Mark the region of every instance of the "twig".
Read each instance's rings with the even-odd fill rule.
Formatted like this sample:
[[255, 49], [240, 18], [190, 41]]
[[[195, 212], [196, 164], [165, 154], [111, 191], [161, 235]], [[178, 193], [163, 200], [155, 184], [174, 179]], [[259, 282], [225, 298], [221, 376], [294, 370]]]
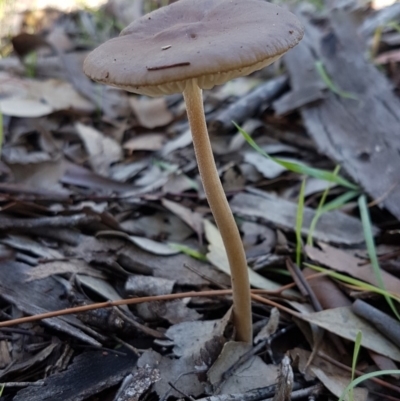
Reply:
[[[318, 356], [336, 366], [348, 372], [352, 372], [352, 368], [323, 353], [319, 350], [318, 355]], [[376, 377], [372, 377], [372, 378], [367, 379], [381, 386], [396, 392], [400, 394], [400, 387], [394, 385]], [[355, 369], [355, 374], [357, 377], [361, 376], [365, 374], [365, 372]]]
[[284, 91], [287, 85], [287, 75], [283, 75], [270, 80], [265, 83], [230, 105], [216, 116], [214, 120], [211, 121], [209, 129], [211, 133], [222, 133], [234, 127], [232, 121], [241, 124], [246, 119], [258, 113], [262, 107], [265, 107], [280, 94]]
[[[226, 394], [207, 397], [196, 400], [198, 401], [263, 401], [271, 401], [274, 399], [265, 397], [270, 397], [274, 394], [275, 385], [270, 386], [249, 391], [243, 394]], [[322, 391], [323, 386], [319, 384], [303, 389], [292, 392], [291, 397], [292, 400], [303, 398]]]
[[[125, 299], [114, 301], [109, 301], [76, 307], [63, 310], [53, 311], [11, 320], [4, 322], [0, 322], [0, 327], [6, 327], [29, 322], [71, 314], [84, 312], [97, 309], [117, 306], [138, 304], [146, 302], [163, 301], [186, 298], [197, 297], [207, 297], [231, 295], [233, 291], [229, 289], [227, 290], [214, 290], [198, 292], [187, 292], [183, 293], [162, 295], [137, 298]], [[254, 299], [266, 304], [275, 306], [291, 314], [300, 316], [300, 314], [273, 301], [264, 298], [258, 295], [253, 294]], [[275, 295], [280, 293], [280, 289], [274, 291], [258, 290], [257, 293], [271, 294]]]
[[194, 268], [185, 263], [184, 262], [183, 266], [197, 275], [207, 281], [216, 286], [217, 288], [224, 289], [229, 288], [226, 286], [221, 284]]
[[[165, 301], [185, 298], [198, 297], [207, 297], [231, 295], [233, 290], [228, 289], [226, 290], [213, 290], [198, 292], [189, 292], [137, 298], [123, 299], [115, 301], [109, 301], [80, 306], [63, 310], [53, 311], [2, 322], [0, 322], [0, 327], [6, 327], [13, 326], [18, 324], [30, 322], [66, 315], [115, 306], [139, 304], [144, 302]], [[281, 287], [276, 290], [252, 290], [252, 299], [268, 305], [277, 307], [277, 308], [294, 316], [300, 317], [301, 314], [291, 309], [281, 305], [276, 302], [269, 300], [256, 294], [275, 295], [279, 295], [284, 291], [294, 286], [294, 283], [292, 283]], [[308, 277], [307, 279], [311, 279], [321, 275], [321, 272]]]
[[11, 387], [18, 387], [37, 386], [44, 386], [46, 382], [42, 381], [37, 381], [35, 382], [11, 382], [1, 383], [1, 386], [6, 387], [4, 388]]
[[27, 229], [47, 227], [72, 227], [76, 226], [80, 224], [87, 224], [95, 222], [101, 219], [97, 216], [91, 216], [84, 214], [76, 214], [78, 215], [68, 216], [45, 217], [21, 219], [19, 218], [4, 217], [0, 218], [0, 229], [4, 230], [9, 229], [20, 229], [22, 228]]

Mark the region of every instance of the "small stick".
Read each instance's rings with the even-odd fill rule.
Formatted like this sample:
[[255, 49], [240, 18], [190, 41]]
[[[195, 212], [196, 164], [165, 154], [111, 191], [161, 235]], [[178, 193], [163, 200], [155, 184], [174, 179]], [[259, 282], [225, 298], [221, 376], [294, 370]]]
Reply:
[[183, 66], [189, 66], [190, 64], [190, 62], [180, 62], [182, 63], [178, 63], [169, 65], [165, 65], [153, 67], [147, 67], [145, 68], [149, 71], [154, 71], [166, 69], [178, 67]]

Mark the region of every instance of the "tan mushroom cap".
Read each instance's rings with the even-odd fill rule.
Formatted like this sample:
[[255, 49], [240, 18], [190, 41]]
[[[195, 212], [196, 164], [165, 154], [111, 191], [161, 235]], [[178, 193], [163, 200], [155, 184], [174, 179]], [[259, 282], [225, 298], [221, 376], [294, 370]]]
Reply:
[[303, 35], [303, 29], [297, 18], [287, 10], [262, 0], [179, 0], [179, 1], [148, 14], [136, 20], [121, 32], [120, 36], [106, 42], [89, 54], [84, 63], [84, 72], [95, 81], [125, 89], [131, 92], [153, 96], [183, 92], [187, 80], [196, 78], [199, 86], [206, 90], [239, 76], [247, 75], [270, 64], [299, 42]]

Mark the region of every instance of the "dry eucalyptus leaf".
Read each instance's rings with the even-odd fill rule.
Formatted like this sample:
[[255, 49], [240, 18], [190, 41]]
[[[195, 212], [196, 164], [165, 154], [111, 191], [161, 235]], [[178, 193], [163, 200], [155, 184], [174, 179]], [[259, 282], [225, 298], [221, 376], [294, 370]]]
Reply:
[[138, 234], [147, 238], [160, 239], [164, 239], [170, 241], [180, 242], [191, 236], [193, 233], [192, 229], [180, 218], [174, 214], [166, 211], [159, 211], [151, 215], [143, 215], [140, 217], [133, 220], [127, 220], [121, 223], [121, 226], [126, 230], [133, 234]]
[[116, 401], [139, 401], [140, 397], [155, 383], [160, 380], [160, 370], [151, 368], [148, 364], [143, 367], [139, 367], [135, 368], [133, 373], [129, 374], [124, 380], [119, 390], [114, 399]]
[[160, 380], [154, 384], [153, 389], [161, 399], [168, 398], [168, 396], [181, 397], [182, 394], [172, 389], [169, 383], [173, 383], [180, 391], [191, 396], [196, 397], [203, 393], [204, 393], [204, 384], [200, 382], [198, 376], [201, 371], [198, 371], [192, 358], [187, 358], [173, 359], [163, 356], [158, 366], [160, 373]]
[[198, 191], [198, 185], [196, 181], [190, 178], [184, 174], [175, 174], [170, 176], [167, 182], [163, 186], [162, 191], [167, 194], [169, 193], [174, 195], [178, 194], [182, 194], [184, 192], [189, 190], [193, 190]]
[[164, 157], [176, 150], [179, 149], [189, 146], [192, 142], [191, 130], [187, 130], [175, 138], [166, 143], [161, 151], [161, 155]]
[[125, 290], [126, 294], [130, 297], [135, 296], [139, 297], [150, 296], [154, 296], [167, 294], [171, 294], [176, 281], [163, 278], [150, 276], [136, 275], [130, 275], [128, 279], [125, 284]]
[[162, 148], [165, 138], [164, 134], [146, 134], [144, 135], [140, 135], [130, 139], [124, 143], [123, 148], [131, 152], [134, 152], [139, 150], [152, 151], [160, 150]]
[[230, 166], [224, 173], [222, 179], [224, 190], [227, 192], [235, 192], [243, 190], [246, 180], [239, 168], [235, 166]]
[[254, 166], [265, 178], [272, 179], [277, 177], [283, 173], [287, 171], [286, 168], [256, 152], [251, 151], [244, 154], [244, 161]]
[[194, 357], [195, 359], [204, 357], [204, 356], [208, 351], [218, 347], [220, 351], [225, 340], [224, 333], [231, 318], [232, 310], [230, 309], [223, 318], [216, 320], [209, 321], [187, 322], [177, 324], [169, 328], [166, 333], [166, 336], [172, 340], [174, 344], [173, 352], [178, 357]]
[[[222, 238], [216, 226], [208, 220], [204, 219], [205, 234], [209, 244], [208, 248], [207, 259], [216, 267], [230, 276], [230, 271], [229, 264], [224, 245], [223, 246]], [[272, 291], [276, 290], [282, 286], [262, 276], [249, 268], [248, 270], [250, 283], [253, 287]], [[291, 290], [289, 290], [284, 292], [295, 296], [297, 293]]]
[[314, 324], [342, 337], [354, 342], [359, 331], [363, 332], [361, 345], [370, 350], [388, 357], [400, 363], [400, 350], [396, 346], [365, 320], [360, 318], [352, 312], [351, 307], [341, 307], [318, 312], [300, 315], [300, 318], [308, 322]]
[[100, 271], [95, 269], [87, 264], [86, 262], [79, 260], [72, 260], [68, 261], [56, 261], [45, 263], [40, 263], [37, 267], [27, 272], [27, 282], [51, 276], [57, 274], [67, 274], [65, 273], [74, 274], [81, 274], [99, 278], [104, 279], [106, 278], [104, 274]]
[[311, 177], [307, 177], [306, 183], [305, 186], [305, 192], [304, 194], [306, 197], [323, 191], [327, 189], [328, 188], [333, 188], [337, 186], [337, 184], [325, 181], [325, 180], [315, 178]]
[[[165, 398], [169, 396], [182, 396], [170, 388], [172, 387], [167, 383], [172, 382], [178, 389], [186, 394], [193, 396], [197, 396], [204, 392], [204, 388], [205, 384], [200, 379], [216, 359], [220, 352], [225, 341], [224, 333], [231, 316], [230, 310], [223, 318], [216, 321], [207, 321], [185, 322], [170, 327], [165, 334], [175, 342], [174, 353], [177, 357], [172, 358], [162, 357], [157, 366], [161, 374], [161, 380], [155, 384], [154, 389], [160, 397]], [[148, 354], [142, 359], [148, 363], [149, 358]], [[154, 359], [154, 353], [153, 351], [150, 359]]]
[[286, 354], [280, 363], [277, 383], [276, 386], [276, 391], [272, 401], [291, 401], [292, 397], [292, 393], [294, 380], [294, 376], [290, 358]]
[[[290, 351], [290, 356], [299, 366], [299, 370], [304, 374], [306, 373], [305, 368], [308, 367], [307, 372], [310, 372], [322, 382], [326, 388], [332, 392], [336, 397], [340, 397], [347, 386], [351, 381], [351, 377], [350, 373], [345, 371], [341, 368], [336, 367], [329, 362], [317, 356], [314, 358], [312, 363], [308, 366], [308, 362], [311, 354], [309, 351], [304, 350], [297, 348]], [[363, 388], [354, 388], [354, 399], [351, 401], [367, 401], [368, 391]], [[345, 398], [346, 401], [350, 401], [348, 394]]]
[[269, 338], [276, 332], [279, 326], [280, 314], [279, 310], [275, 307], [274, 306], [271, 310], [269, 319], [268, 320], [267, 324], [263, 326], [259, 333], [258, 333], [254, 339], [254, 343], [256, 344]]
[[147, 302], [136, 305], [136, 311], [141, 318], [147, 322], [162, 319], [167, 321], [171, 324], [178, 324], [184, 322], [190, 322], [198, 320], [203, 316], [187, 306], [188, 300], [177, 299], [179, 300], [156, 302]]
[[44, 103], [37, 99], [32, 99], [17, 97], [13, 97], [0, 100], [0, 112], [5, 115], [15, 117], [33, 118], [42, 117], [50, 114], [54, 111], [52, 107], [46, 103]]
[[82, 112], [90, 113], [95, 110], [95, 106], [88, 100], [78, 93], [70, 83], [54, 79], [50, 79], [45, 81], [29, 81], [29, 87], [30, 93], [34, 93], [38, 100], [43, 101], [55, 111], [58, 110], [74, 110]]
[[[265, 192], [257, 191], [257, 195], [246, 193], [241, 193], [235, 196], [230, 203], [233, 212], [244, 216], [248, 216], [252, 218], [260, 218], [264, 220], [293, 231], [295, 230], [297, 210], [297, 204]], [[327, 242], [350, 245], [364, 242], [364, 234], [362, 225], [359, 219], [347, 215], [338, 211], [332, 211], [323, 214], [318, 221], [318, 223], [312, 235], [315, 239]], [[305, 206], [303, 216], [302, 234], [307, 236], [312, 219], [315, 215], [315, 210]], [[377, 229], [373, 227], [373, 233], [377, 234]]]
[[203, 223], [201, 214], [193, 211], [186, 207], [176, 202], [174, 202], [164, 198], [162, 201], [163, 206], [179, 217], [188, 225], [200, 236], [203, 232]]
[[130, 105], [138, 120], [139, 124], [143, 127], [150, 129], [157, 127], [164, 126], [168, 124], [172, 121], [174, 117], [168, 108], [165, 97], [154, 98], [140, 97], [141, 98], [130, 96], [129, 101]]
[[[365, 260], [354, 256], [345, 251], [320, 242], [319, 246], [323, 249], [321, 250], [314, 247], [306, 246], [305, 249], [307, 255], [310, 259], [334, 270], [340, 272], [353, 276], [355, 278], [379, 287], [380, 285], [372, 268], [371, 264], [364, 264]], [[386, 290], [394, 293], [398, 293], [400, 286], [400, 279], [381, 269], [381, 274]]]
[[[117, 301], [115, 300], [120, 300], [123, 298], [108, 281], [98, 278], [85, 275], [78, 274], [76, 277], [79, 282], [83, 285], [95, 292], [106, 300]], [[129, 313], [129, 309], [127, 305], [121, 305], [118, 307], [124, 310], [124, 311]]]
[[45, 161], [37, 163], [26, 164], [25, 165], [26, 160], [22, 160], [24, 164], [10, 164], [9, 166], [13, 174], [15, 181], [28, 187], [35, 188], [36, 190], [40, 189], [44, 189], [62, 193], [68, 193], [69, 191], [65, 188], [61, 186], [59, 182], [64, 174], [67, 167], [67, 164], [64, 158], [58, 158], [57, 160], [49, 161]]
[[180, 252], [180, 251], [173, 248], [166, 244], [152, 240], [147, 238], [135, 236], [129, 236], [130, 240], [136, 245], [145, 250], [156, 255], [167, 256], [171, 255], [175, 255]]
[[[65, 286], [52, 278], [45, 278], [26, 283], [26, 273], [32, 268], [25, 264], [13, 261], [3, 261], [0, 265], [0, 292], [2, 298], [13, 305], [25, 314], [30, 315], [34, 315], [64, 309], [70, 307], [70, 301], [66, 299], [65, 294], [66, 291]], [[79, 340], [96, 347], [102, 346], [93, 336], [102, 337], [89, 329], [73, 315], [68, 315], [61, 318], [55, 317], [49, 319], [45, 319], [42, 324], [67, 334]], [[88, 336], [84, 331], [91, 334]]]
[[103, 176], [108, 176], [109, 170], [111, 164], [120, 160], [122, 156], [121, 146], [113, 139], [102, 134], [101, 132], [90, 126], [85, 125], [78, 122], [74, 125], [85, 146], [85, 148], [89, 156], [91, 166], [96, 173]]
[[27, 252], [43, 259], [50, 259], [48, 260], [57, 259], [63, 259], [63, 254], [57, 250], [48, 247], [37, 242], [29, 237], [21, 235], [9, 235], [0, 241], [2, 243], [8, 245], [12, 248], [18, 250]]
[[165, 141], [165, 135], [161, 134], [153, 133], [148, 133], [148, 134], [136, 136], [130, 139], [124, 143], [123, 148], [131, 152], [138, 151], [157, 151], [161, 149]]
[[244, 355], [251, 350], [252, 346], [248, 344], [240, 342], [234, 342], [232, 341], [225, 344], [221, 353], [216, 361], [208, 372], [209, 382], [219, 389], [220, 393], [230, 394], [241, 393], [261, 387], [265, 387], [275, 383], [278, 375], [277, 367], [273, 365], [268, 365], [258, 356], [252, 356], [230, 374], [227, 379], [223, 381], [223, 375]]

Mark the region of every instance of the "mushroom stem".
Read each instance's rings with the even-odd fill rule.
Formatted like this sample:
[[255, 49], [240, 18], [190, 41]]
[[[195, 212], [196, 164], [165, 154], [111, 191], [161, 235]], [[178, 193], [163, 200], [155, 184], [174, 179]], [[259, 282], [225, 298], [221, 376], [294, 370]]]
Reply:
[[187, 81], [186, 87], [183, 93], [189, 122], [192, 134], [194, 148], [199, 170], [207, 200], [223, 240], [230, 266], [233, 295], [233, 313], [237, 340], [252, 343], [252, 323], [250, 289], [246, 258], [240, 235], [217, 172], [206, 124], [203, 105], [202, 91], [197, 84], [196, 78]]

